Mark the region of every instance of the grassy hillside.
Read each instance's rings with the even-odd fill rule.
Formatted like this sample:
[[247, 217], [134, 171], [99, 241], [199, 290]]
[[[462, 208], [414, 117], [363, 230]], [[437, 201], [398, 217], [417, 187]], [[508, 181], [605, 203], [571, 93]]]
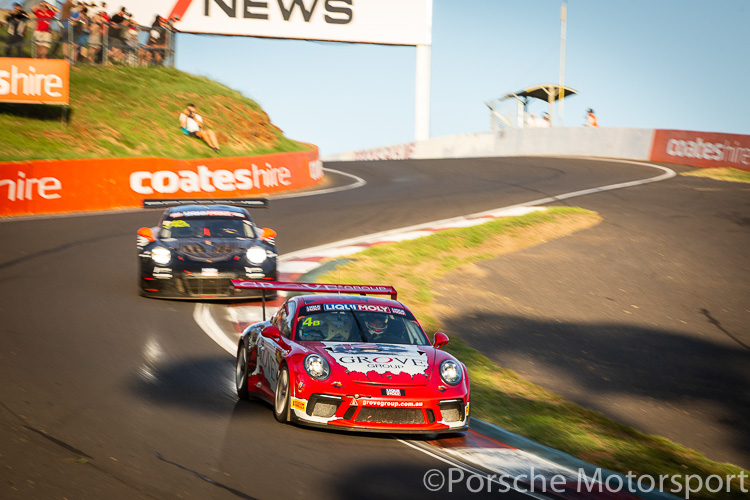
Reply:
[[[157, 67], [71, 67], [70, 115], [66, 125], [61, 118], [62, 107], [53, 106], [0, 104], [0, 161], [46, 159], [154, 156], [176, 158], [249, 155], [302, 150], [310, 146], [287, 139], [256, 103], [238, 92], [205, 78], [191, 75], [171, 68]], [[188, 102], [197, 105], [207, 127], [216, 130], [222, 150], [215, 154], [200, 140], [184, 136], [179, 128], [178, 115]]]

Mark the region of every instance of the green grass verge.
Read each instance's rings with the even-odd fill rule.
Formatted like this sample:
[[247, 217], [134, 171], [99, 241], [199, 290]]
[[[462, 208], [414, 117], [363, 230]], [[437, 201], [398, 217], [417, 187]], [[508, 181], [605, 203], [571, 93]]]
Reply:
[[726, 181], [750, 183], [750, 172], [742, 170], [726, 167], [728, 168], [703, 168], [696, 170], [680, 174], [686, 176], [713, 178], [711, 179]]
[[[195, 158], [220, 156], [242, 156], [304, 150], [311, 146], [286, 138], [256, 103], [238, 92], [206, 78], [195, 76], [168, 67], [137, 67], [115, 66], [109, 67], [77, 66], [71, 68], [70, 116], [67, 124], [62, 120], [63, 106], [0, 104], [0, 161], [48, 159], [130, 157], [151, 156], [173, 158]], [[222, 148], [220, 153], [213, 153], [201, 140], [187, 137], [179, 129], [178, 116], [187, 103], [195, 103], [209, 128], [216, 131]]]
[[[658, 436], [648, 435], [571, 402], [523, 379], [511, 370], [504, 369], [451, 333], [451, 342], [445, 348], [467, 364], [471, 379], [473, 416], [567, 453], [598, 466], [625, 473], [632, 472], [639, 476], [646, 475], [656, 478], [662, 475], [685, 477], [695, 474], [704, 479], [714, 474], [724, 478], [742, 473], [742, 469], [732, 465], [713, 462], [697, 452], [683, 447]], [[399, 292], [399, 298], [413, 310], [428, 332], [442, 329], [433, 307], [432, 287], [436, 280], [461, 266], [544, 242], [596, 224], [602, 219], [597, 214], [577, 208], [553, 208], [548, 211], [501, 219], [479, 226], [445, 231], [415, 240], [379, 245], [347, 258], [346, 262], [314, 280], [318, 282], [338, 282], [358, 284], [377, 283], [393, 285]], [[739, 491], [739, 482], [735, 482], [731, 491], [711, 493], [705, 489], [689, 498], [721, 499], [740, 498], [746, 495]], [[667, 487], [675, 487], [666, 480]]]

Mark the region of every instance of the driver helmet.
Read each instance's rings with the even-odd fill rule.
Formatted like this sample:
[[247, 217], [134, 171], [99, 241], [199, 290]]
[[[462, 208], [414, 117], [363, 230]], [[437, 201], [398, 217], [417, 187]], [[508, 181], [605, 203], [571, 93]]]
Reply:
[[371, 337], [377, 337], [381, 335], [386, 332], [388, 324], [388, 315], [376, 313], [372, 313], [367, 315], [364, 319], [365, 328]]
[[334, 338], [339, 336], [345, 339], [348, 339], [351, 328], [352, 320], [351, 315], [344, 312], [337, 312], [333, 313], [329, 313], [326, 317], [326, 321], [328, 322], [328, 338]]

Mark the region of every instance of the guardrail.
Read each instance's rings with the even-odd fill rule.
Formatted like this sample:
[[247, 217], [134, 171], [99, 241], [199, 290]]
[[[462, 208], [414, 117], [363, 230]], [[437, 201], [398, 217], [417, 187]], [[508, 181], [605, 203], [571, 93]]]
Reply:
[[579, 156], [651, 161], [703, 167], [731, 167], [750, 171], [750, 135], [671, 130], [616, 128], [564, 127], [551, 128], [506, 129], [502, 131], [450, 136], [350, 152], [324, 157], [324, 161], [357, 161], [522, 156]]

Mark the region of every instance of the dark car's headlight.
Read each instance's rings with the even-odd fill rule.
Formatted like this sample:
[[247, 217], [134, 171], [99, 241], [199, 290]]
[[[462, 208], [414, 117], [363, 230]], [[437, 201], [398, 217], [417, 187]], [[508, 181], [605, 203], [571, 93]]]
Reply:
[[440, 375], [444, 382], [450, 385], [457, 385], [462, 379], [462, 370], [458, 362], [451, 359], [447, 359], [440, 363]]
[[161, 246], [157, 246], [152, 249], [151, 253], [151, 257], [153, 261], [157, 264], [161, 265], [165, 265], [169, 263], [172, 257], [170, 250]]
[[267, 258], [266, 251], [263, 247], [255, 246], [248, 249], [246, 253], [246, 256], [249, 262], [256, 265], [262, 264]]
[[307, 373], [313, 378], [317, 380], [325, 380], [330, 374], [330, 367], [327, 361], [321, 356], [317, 354], [309, 354], [304, 360], [304, 367]]

